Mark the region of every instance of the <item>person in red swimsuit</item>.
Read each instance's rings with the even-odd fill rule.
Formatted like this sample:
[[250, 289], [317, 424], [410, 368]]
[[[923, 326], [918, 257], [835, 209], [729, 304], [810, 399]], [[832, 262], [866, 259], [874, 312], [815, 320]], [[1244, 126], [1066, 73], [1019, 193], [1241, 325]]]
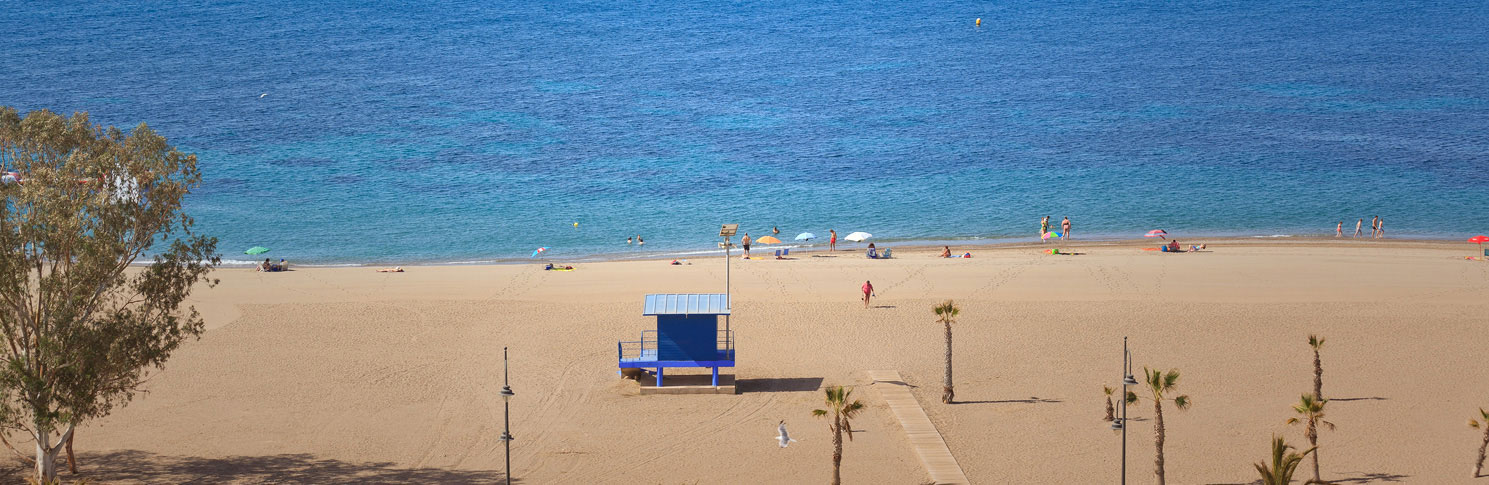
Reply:
[[837, 239], [837, 235], [835, 230], [830, 229], [831, 236], [830, 241], [830, 246], [829, 244], [830, 251], [835, 251], [835, 247]]
[[863, 299], [865, 304], [865, 308], [869, 308], [870, 304], [870, 300], [873, 295], [874, 297], [873, 287], [870, 281], [866, 280], [865, 284], [861, 287], [864, 294]]

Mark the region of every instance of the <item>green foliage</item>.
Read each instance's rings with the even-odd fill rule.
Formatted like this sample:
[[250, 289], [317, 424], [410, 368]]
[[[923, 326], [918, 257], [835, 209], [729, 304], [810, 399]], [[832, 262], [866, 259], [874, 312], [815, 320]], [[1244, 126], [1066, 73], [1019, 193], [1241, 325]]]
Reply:
[[1331, 430], [1336, 429], [1333, 423], [1323, 420], [1325, 406], [1328, 401], [1327, 399], [1320, 400], [1309, 394], [1301, 394], [1299, 403], [1293, 405], [1292, 408], [1300, 416], [1287, 419], [1287, 424], [1307, 424], [1312, 428], [1320, 424]]
[[1291, 483], [1292, 477], [1306, 455], [1315, 451], [1316, 448], [1311, 448], [1300, 454], [1292, 451], [1294, 447], [1285, 443], [1283, 438], [1274, 436], [1272, 442], [1272, 463], [1260, 462], [1253, 464], [1261, 477], [1261, 484], [1266, 485], [1286, 485]]
[[1308, 338], [1309, 344], [1313, 349], [1318, 350], [1324, 345], [1325, 339], [1314, 334], [1310, 334]]
[[[179, 210], [183, 199], [201, 180], [194, 155], [182, 154], [142, 123], [127, 135], [117, 128], [93, 126], [85, 113], [65, 117], [46, 111], [32, 111], [22, 118], [15, 109], [0, 107], [0, 168], [21, 172], [24, 183], [0, 183], [0, 318], [0, 413], [0, 428], [27, 431], [38, 442], [38, 481], [46, 482], [60, 443], [53, 444], [52, 433], [104, 415], [133, 398], [150, 368], [159, 368], [184, 339], [201, 335], [204, 323], [193, 308], [180, 309], [195, 283], [211, 282], [206, 276], [218, 263], [215, 239], [192, 233], [193, 220]], [[130, 268], [141, 257], [151, 258], [147, 266]]]
[[828, 409], [816, 409], [812, 411], [814, 416], [818, 417], [835, 416], [830, 428], [835, 432], [846, 432], [850, 442], [852, 437], [851, 419], [856, 417], [866, 407], [859, 401], [851, 399], [851, 389], [840, 386], [824, 389], [825, 396], [824, 401]]
[[960, 308], [951, 300], [947, 300], [939, 304], [933, 306], [933, 313], [938, 316], [938, 323], [955, 323], [955, 317], [959, 314]]
[[[1166, 401], [1166, 395], [1177, 391], [1178, 382], [1180, 377], [1179, 371], [1172, 369], [1166, 372], [1151, 370], [1145, 367], [1144, 370], [1146, 381], [1155, 401]], [[1182, 410], [1187, 409], [1193, 403], [1188, 395], [1180, 395], [1172, 399], [1177, 407]], [[1131, 396], [1128, 402], [1135, 401], [1137, 397]]]

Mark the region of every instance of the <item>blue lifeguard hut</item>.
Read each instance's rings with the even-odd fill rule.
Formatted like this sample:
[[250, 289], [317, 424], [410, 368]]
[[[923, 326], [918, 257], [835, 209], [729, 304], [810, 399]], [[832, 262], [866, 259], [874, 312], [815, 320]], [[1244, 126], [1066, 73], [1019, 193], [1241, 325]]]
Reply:
[[[668, 367], [699, 367], [712, 369], [712, 386], [719, 386], [719, 367], [735, 367], [735, 353], [732, 331], [728, 328], [727, 321], [730, 310], [727, 294], [653, 294], [645, 296], [643, 315], [657, 317], [654, 330], [644, 330], [640, 341], [618, 341], [618, 368], [655, 368], [656, 387], [663, 387], [664, 369]], [[724, 329], [719, 327], [719, 316], [726, 317]]]

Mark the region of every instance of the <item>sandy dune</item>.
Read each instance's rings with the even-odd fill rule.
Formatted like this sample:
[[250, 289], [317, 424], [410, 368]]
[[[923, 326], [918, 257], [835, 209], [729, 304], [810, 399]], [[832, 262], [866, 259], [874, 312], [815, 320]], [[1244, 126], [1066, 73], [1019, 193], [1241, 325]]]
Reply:
[[[1210, 253], [1182, 254], [1143, 252], [1132, 243], [1062, 246], [1085, 254], [1051, 257], [1037, 247], [972, 248], [974, 259], [938, 259], [930, 249], [896, 250], [897, 260], [871, 261], [854, 252], [803, 253], [793, 261], [733, 261], [732, 270], [740, 395], [642, 396], [615, 372], [615, 341], [635, 339], [652, 321], [639, 314], [644, 293], [722, 291], [725, 264], [718, 256], [681, 267], [655, 261], [582, 264], [575, 272], [545, 272], [537, 265], [414, 267], [394, 275], [367, 268], [302, 269], [280, 275], [221, 269], [222, 284], [193, 297], [211, 327], [202, 339], [184, 346], [133, 404], [81, 430], [77, 443], [86, 475], [107, 483], [490, 483], [502, 479], [501, 348], [512, 347], [513, 475], [524, 483], [823, 483], [830, 474], [830, 438], [825, 423], [810, 416], [824, 385], [859, 385], [854, 395], [870, 405], [844, 455], [845, 483], [925, 483], [927, 476], [864, 370], [893, 368], [902, 374], [974, 483], [1111, 483], [1117, 480], [1120, 439], [1103, 420], [1102, 386], [1120, 380], [1121, 336], [1130, 336], [1137, 365], [1182, 370], [1181, 390], [1196, 402], [1187, 413], [1166, 409], [1170, 483], [1248, 483], [1274, 432], [1302, 444], [1302, 430], [1283, 425], [1299, 395], [1312, 387], [1310, 332], [1324, 334], [1324, 391], [1336, 430], [1321, 434], [1323, 478], [1351, 483], [1467, 483], [1479, 436], [1463, 424], [1479, 406], [1489, 406], [1484, 348], [1489, 344], [1489, 263], [1463, 261], [1472, 246], [1421, 242], [1239, 241], [1212, 242]], [[950, 297], [963, 306], [955, 337], [958, 405], [939, 403], [942, 337], [929, 306]], [[1152, 404], [1135, 405], [1129, 439], [1129, 476], [1136, 484], [1153, 481]], [[782, 418], [801, 442], [782, 450], [771, 441]], [[864, 309], [856, 293], [866, 278], [877, 286], [876, 308]]]

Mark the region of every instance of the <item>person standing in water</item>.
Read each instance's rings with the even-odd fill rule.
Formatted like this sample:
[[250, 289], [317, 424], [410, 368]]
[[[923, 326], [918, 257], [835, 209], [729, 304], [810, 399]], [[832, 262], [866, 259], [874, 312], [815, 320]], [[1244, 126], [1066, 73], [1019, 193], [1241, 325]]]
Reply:
[[752, 241], [748, 234], [749, 233], [744, 233], [741, 240], [741, 243], [743, 247], [743, 258], [748, 260]]
[[636, 242], [637, 246], [644, 245], [644, 240], [640, 237], [642, 236], [637, 235], [636, 238]]
[[779, 229], [778, 228], [773, 226], [772, 233], [773, 231], [773, 235], [777, 235], [777, 237], [780, 233]]
[[1043, 243], [1047, 241], [1047, 237], [1049, 230], [1049, 216], [1044, 216], [1041, 221], [1040, 237]]
[[1342, 227], [1343, 221], [1341, 220], [1336, 227], [1336, 237], [1342, 237]]
[[870, 308], [870, 301], [872, 296], [874, 296], [874, 290], [871, 282], [866, 280], [866, 281], [862, 287], [863, 295], [863, 300], [866, 308]]
[[1384, 222], [1382, 218], [1377, 225], [1377, 238], [1384, 238], [1385, 231], [1384, 230]]
[[1071, 229], [1071, 223], [1068, 217], [1064, 217], [1061, 224], [1062, 232], [1061, 239], [1064, 240], [1069, 238]]
[[1360, 218], [1357, 222], [1356, 229], [1354, 233], [1354, 237], [1360, 237], [1362, 234], [1362, 228], [1363, 218]]
[[835, 251], [835, 247], [837, 239], [837, 233], [832, 228], [828, 231], [831, 233], [829, 247], [830, 251]]

